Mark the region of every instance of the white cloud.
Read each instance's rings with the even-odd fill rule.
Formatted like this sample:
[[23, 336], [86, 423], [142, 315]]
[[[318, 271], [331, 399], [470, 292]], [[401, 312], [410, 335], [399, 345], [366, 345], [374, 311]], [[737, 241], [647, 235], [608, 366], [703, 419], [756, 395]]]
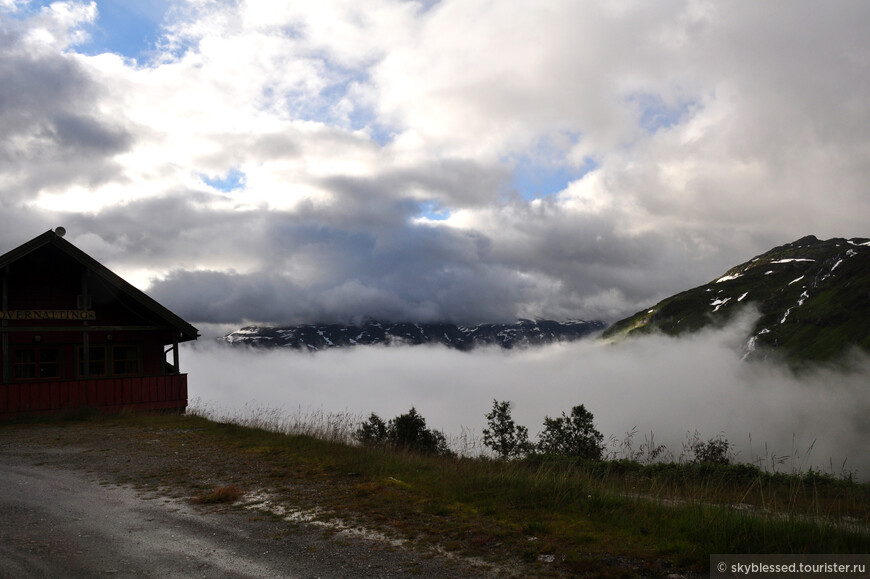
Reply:
[[91, 38], [82, 26], [94, 22], [98, 14], [96, 2], [90, 2], [56, 1], [42, 8], [37, 16], [32, 18], [27, 36], [34, 45], [42, 45], [63, 50], [78, 44], [86, 43]]
[[[432, 3], [380, 0], [362, 6], [357, 2], [179, 2], [166, 12], [167, 24], [151, 60], [139, 62], [113, 54], [80, 54], [88, 30], [103, 25], [94, 2], [58, 2], [40, 10], [7, 0], [0, 35], [0, 129], [0, 184], [6, 205], [29, 216], [25, 224], [58, 217], [120, 247], [112, 262], [143, 280], [149, 271], [168, 284], [181, 270], [251, 276], [236, 289], [290, 279], [302, 292], [343, 296], [355, 282], [396, 305], [396, 315], [540, 315], [615, 318], [718, 274], [754, 254], [811, 233], [822, 237], [867, 235], [870, 135], [870, 45], [862, 26], [870, 10], [863, 2], [844, 2], [834, 9], [811, 2], [777, 3], [778, 9], [690, 0], [651, 3], [611, 2], [448, 0]], [[512, 173], [536, 169], [564, 180], [557, 195], [531, 200]], [[294, 304], [312, 304], [310, 315], [333, 315], [323, 301], [308, 295]], [[305, 314], [288, 302], [269, 311], [293, 319]], [[184, 286], [173, 286], [166, 299], [189, 304]], [[57, 223], [21, 232], [19, 242]], [[234, 188], [214, 185], [233, 174]], [[413, 280], [450, 288], [413, 287]], [[448, 219], [427, 222], [433, 211]]]

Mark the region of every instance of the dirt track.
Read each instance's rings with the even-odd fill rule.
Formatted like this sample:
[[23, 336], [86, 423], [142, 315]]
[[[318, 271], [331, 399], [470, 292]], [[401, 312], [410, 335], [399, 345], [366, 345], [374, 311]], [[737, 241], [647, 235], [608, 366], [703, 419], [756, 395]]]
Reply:
[[[96, 426], [76, 423], [0, 426], [0, 577], [92, 577], [96, 576], [199, 577], [470, 577], [505, 575], [491, 566], [408, 547], [402, 543], [335, 531], [321, 524], [296, 521], [253, 509], [194, 505], [188, 501], [197, 487], [245, 479], [243, 458], [216, 454], [200, 447], [183, 444], [183, 433], [146, 432], [124, 425]], [[298, 503], [284, 508], [309, 508], [314, 497], [309, 490], [299, 488]], [[154, 481], [131, 487], [130, 481]]]

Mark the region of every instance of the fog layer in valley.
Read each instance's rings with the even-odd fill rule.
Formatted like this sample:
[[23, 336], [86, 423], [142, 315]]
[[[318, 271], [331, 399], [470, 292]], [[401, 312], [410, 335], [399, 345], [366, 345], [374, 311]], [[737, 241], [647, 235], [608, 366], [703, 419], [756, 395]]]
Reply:
[[479, 438], [494, 399], [512, 401], [515, 422], [527, 426], [533, 438], [540, 431], [544, 416], [556, 416], [581, 403], [593, 412], [598, 429], [607, 437], [624, 438], [626, 432], [637, 429], [633, 444], [636, 450], [651, 431], [657, 444], [665, 444], [678, 459], [688, 434], [697, 430], [704, 440], [722, 434], [735, 445], [740, 462], [761, 461], [767, 468], [782, 471], [814, 467], [840, 475], [843, 465], [866, 481], [870, 476], [870, 456], [866, 451], [870, 397], [867, 381], [870, 361], [861, 358], [850, 373], [823, 368], [798, 376], [773, 363], [743, 363], [739, 349], [745, 322], [723, 331], [701, 333], [685, 339], [650, 337], [630, 340], [614, 345], [595, 340], [517, 351], [487, 349], [464, 353], [440, 347], [369, 347], [313, 353], [223, 346], [206, 339], [184, 349], [182, 360], [183, 370], [189, 373], [189, 393], [194, 405], [219, 416], [244, 417], [264, 409], [279, 409], [285, 413], [350, 413], [364, 419], [372, 411], [387, 420], [416, 406], [431, 428], [443, 430], [448, 438], [471, 434]]

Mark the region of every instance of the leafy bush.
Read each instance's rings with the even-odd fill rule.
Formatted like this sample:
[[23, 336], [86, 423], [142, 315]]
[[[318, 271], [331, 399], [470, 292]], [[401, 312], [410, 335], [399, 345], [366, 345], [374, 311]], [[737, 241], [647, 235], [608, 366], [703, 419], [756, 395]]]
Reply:
[[539, 434], [538, 451], [544, 454], [561, 455], [597, 460], [601, 460], [604, 451], [603, 436], [594, 426], [592, 414], [582, 404], [573, 408], [569, 417], [563, 412], [561, 417], [557, 418], [544, 417], [544, 430]]
[[731, 464], [732, 460], [731, 443], [721, 434], [715, 438], [711, 438], [705, 441], [701, 440], [697, 430], [690, 441], [688, 447], [694, 457], [692, 461], [696, 463]]
[[500, 459], [505, 460], [524, 457], [532, 451], [533, 447], [528, 438], [528, 432], [526, 427], [516, 425], [510, 415], [511, 404], [509, 401], [499, 402], [494, 399], [492, 411], [486, 415], [489, 428], [483, 429], [483, 443], [494, 451]]
[[434, 431], [427, 428], [425, 420], [413, 406], [409, 412], [398, 416], [386, 423], [376, 414], [372, 413], [356, 432], [355, 438], [364, 445], [385, 445], [393, 448], [402, 449], [425, 454], [434, 454], [448, 456], [453, 454], [449, 448], [445, 436], [439, 431]]

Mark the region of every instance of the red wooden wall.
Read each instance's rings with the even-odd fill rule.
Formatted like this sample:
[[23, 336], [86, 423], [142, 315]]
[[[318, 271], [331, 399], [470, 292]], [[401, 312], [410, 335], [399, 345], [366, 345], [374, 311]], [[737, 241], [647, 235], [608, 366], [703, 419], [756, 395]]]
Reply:
[[8, 418], [31, 414], [55, 413], [60, 411], [83, 408], [98, 408], [104, 412], [126, 410], [184, 410], [187, 405], [187, 374], [176, 375], [48, 382], [33, 382], [0, 384], [0, 418]]

